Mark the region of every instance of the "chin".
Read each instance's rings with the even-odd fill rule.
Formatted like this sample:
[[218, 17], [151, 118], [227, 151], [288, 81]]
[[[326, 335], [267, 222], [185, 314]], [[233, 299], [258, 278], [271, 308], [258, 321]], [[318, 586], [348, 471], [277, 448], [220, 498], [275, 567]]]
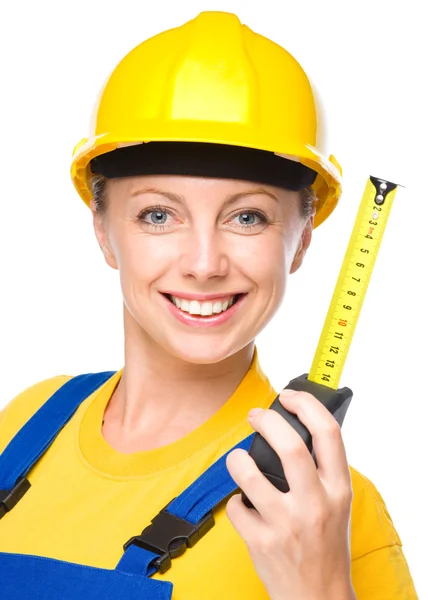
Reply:
[[203, 365], [214, 364], [221, 362], [226, 359], [235, 354], [250, 342], [248, 341], [242, 344], [237, 343], [236, 339], [232, 342], [225, 340], [214, 340], [207, 337], [206, 339], [188, 340], [185, 343], [178, 345], [176, 338], [172, 344], [162, 344], [165, 350], [182, 361], [192, 364], [199, 364]]
[[220, 348], [212, 348], [207, 345], [203, 348], [187, 349], [184, 352], [183, 349], [175, 349], [174, 355], [185, 363], [205, 365], [219, 363], [237, 352], [234, 350], [223, 350]]

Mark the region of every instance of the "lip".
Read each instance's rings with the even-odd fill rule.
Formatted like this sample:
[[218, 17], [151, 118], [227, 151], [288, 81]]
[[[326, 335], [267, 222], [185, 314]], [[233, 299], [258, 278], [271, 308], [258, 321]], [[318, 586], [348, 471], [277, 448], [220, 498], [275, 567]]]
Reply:
[[[224, 312], [210, 316], [201, 317], [200, 315], [191, 315], [191, 314], [181, 310], [162, 293], [161, 296], [167, 307], [175, 318], [182, 323], [192, 327], [203, 327], [203, 328], [219, 326], [225, 323], [231, 319], [246, 301], [248, 293], [242, 294], [235, 304], [234, 304]], [[214, 298], [220, 298], [220, 296], [214, 296]]]
[[213, 294], [208, 294], [188, 293], [184, 294], [180, 292], [175, 291], [171, 291], [162, 291], [161, 294], [165, 295], [169, 295], [189, 300], [194, 300], [202, 302], [204, 301], [208, 301], [216, 299], [228, 298], [244, 293], [242, 292], [221, 293]]

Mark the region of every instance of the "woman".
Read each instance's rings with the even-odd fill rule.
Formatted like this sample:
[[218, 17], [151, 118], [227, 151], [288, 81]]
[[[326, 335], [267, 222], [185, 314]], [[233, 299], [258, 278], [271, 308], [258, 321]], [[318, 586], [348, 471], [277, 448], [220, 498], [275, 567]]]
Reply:
[[[310, 83], [300, 66], [285, 50], [242, 25], [234, 14], [202, 12], [196, 19], [144, 42], [125, 57], [109, 78], [98, 100], [90, 136], [75, 148], [71, 176], [80, 195], [92, 210], [95, 234], [107, 264], [119, 271], [124, 303], [125, 365], [120, 371], [79, 377], [57, 376], [25, 390], [3, 410], [0, 433], [0, 489], [0, 576], [4, 598], [76, 598], [83, 595], [100, 598], [224, 598], [349, 600], [417, 598], [398, 536], [381, 497], [371, 482], [348, 465], [338, 424], [313, 396], [305, 393], [281, 393], [281, 403], [307, 426], [313, 437], [318, 469], [299, 436], [280, 416], [268, 409], [276, 395], [259, 365], [254, 339], [278, 310], [290, 275], [300, 267], [311, 241], [312, 229], [328, 217], [340, 197], [340, 171], [334, 157], [325, 158], [317, 144], [316, 110]], [[258, 470], [244, 441], [257, 430], [280, 455], [291, 492], [281, 494]], [[186, 518], [179, 508], [186, 505], [186, 515], [206, 502], [197, 519]], [[188, 550], [177, 540], [165, 551], [173, 537], [187, 537]], [[257, 510], [243, 506], [239, 487]], [[152, 529], [138, 536], [153, 521]]]

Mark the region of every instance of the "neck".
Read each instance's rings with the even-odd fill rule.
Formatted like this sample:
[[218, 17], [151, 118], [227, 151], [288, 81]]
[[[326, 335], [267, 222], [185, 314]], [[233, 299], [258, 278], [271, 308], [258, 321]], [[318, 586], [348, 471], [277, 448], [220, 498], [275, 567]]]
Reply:
[[216, 364], [194, 364], [183, 361], [167, 352], [144, 335], [138, 325], [125, 309], [124, 313], [125, 329], [125, 364], [122, 376], [111, 398], [104, 415], [105, 421], [103, 433], [109, 443], [121, 451], [128, 452], [151, 449], [171, 443], [194, 430], [213, 415], [228, 399], [236, 389], [250, 367], [254, 350], [254, 341], [235, 354]]

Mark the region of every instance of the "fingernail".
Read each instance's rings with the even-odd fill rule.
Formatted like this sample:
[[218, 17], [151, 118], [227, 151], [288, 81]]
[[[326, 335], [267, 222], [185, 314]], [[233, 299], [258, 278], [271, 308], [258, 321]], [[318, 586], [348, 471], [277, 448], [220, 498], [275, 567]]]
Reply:
[[253, 418], [258, 414], [264, 410], [260, 408], [254, 408], [249, 411], [248, 416], [249, 419]]
[[281, 393], [282, 396], [291, 396], [298, 393], [297, 391], [289, 389], [283, 389]]

